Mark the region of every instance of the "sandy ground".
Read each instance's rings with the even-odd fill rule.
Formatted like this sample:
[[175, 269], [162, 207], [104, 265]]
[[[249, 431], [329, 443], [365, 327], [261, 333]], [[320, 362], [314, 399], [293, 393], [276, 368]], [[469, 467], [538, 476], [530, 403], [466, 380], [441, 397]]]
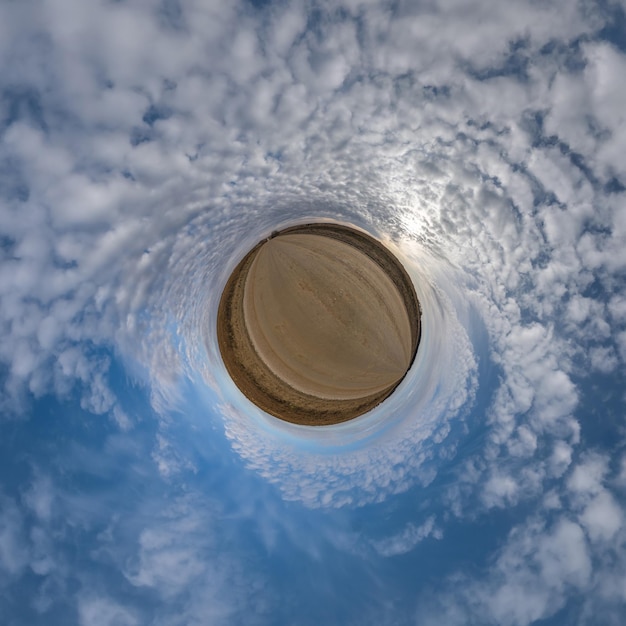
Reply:
[[349, 420], [369, 410], [384, 400], [400, 382], [414, 359], [420, 336], [420, 308], [410, 279], [398, 261], [375, 239], [358, 231], [336, 224], [309, 224], [288, 229], [258, 244], [237, 266], [226, 285], [219, 305], [217, 331], [219, 348], [227, 370], [241, 391], [260, 408], [281, 419], [299, 424], [324, 425]]

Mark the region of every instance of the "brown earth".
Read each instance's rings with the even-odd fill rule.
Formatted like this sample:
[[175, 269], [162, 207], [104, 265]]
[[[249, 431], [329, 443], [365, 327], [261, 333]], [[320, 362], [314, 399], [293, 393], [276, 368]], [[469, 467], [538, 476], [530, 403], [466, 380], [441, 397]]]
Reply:
[[272, 235], [255, 246], [236, 267], [225, 286], [218, 309], [217, 332], [219, 349], [227, 370], [239, 389], [254, 403], [268, 413], [289, 422], [306, 425], [327, 425], [350, 420], [372, 409], [390, 395], [403, 378], [415, 357], [421, 333], [421, 310], [410, 278], [400, 263], [382, 244], [370, 236], [343, 225], [322, 223], [291, 227]]

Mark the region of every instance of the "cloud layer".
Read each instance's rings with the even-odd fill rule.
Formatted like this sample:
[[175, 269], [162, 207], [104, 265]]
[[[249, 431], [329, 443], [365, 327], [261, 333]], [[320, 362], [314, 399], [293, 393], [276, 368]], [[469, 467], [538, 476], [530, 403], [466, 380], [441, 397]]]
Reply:
[[[276, 608], [290, 558], [299, 553], [310, 576], [325, 561], [339, 585], [342, 557], [373, 598], [363, 613], [346, 603], [342, 624], [371, 615], [383, 623], [526, 624], [549, 617], [561, 623], [619, 622], [624, 613], [624, 569], [623, 369], [626, 358], [626, 301], [622, 293], [626, 266], [626, 149], [624, 3], [453, 2], [401, 3], [369, 2], [213, 3], [200, 1], [50, 2], [31, 0], [0, 5], [0, 295], [2, 412], [7, 454], [0, 492], [0, 584], [32, 598], [30, 621], [55, 614], [83, 624], [309, 622], [296, 608], [306, 589], [293, 584], [286, 606]], [[360, 421], [321, 430], [275, 425], [239, 395], [220, 362], [214, 331], [219, 291], [239, 258], [272, 229], [313, 219], [337, 220], [363, 228], [388, 244], [409, 269], [424, 310], [423, 341], [414, 366], [394, 397]], [[417, 555], [451, 545], [457, 527], [471, 535], [498, 519], [497, 539], [471, 560], [449, 558], [435, 580], [425, 580]], [[59, 427], [67, 458], [45, 444], [42, 414]], [[413, 584], [403, 588], [389, 563], [404, 558]], [[117, 510], [114, 502], [146, 488], [139, 504]], [[78, 535], [87, 562], [74, 560], [69, 546]], [[69, 581], [79, 569], [87, 574], [79, 594]], [[27, 618], [7, 599], [15, 624]], [[142, 458], [118, 474], [114, 463]], [[94, 505], [99, 488], [111, 506]]]

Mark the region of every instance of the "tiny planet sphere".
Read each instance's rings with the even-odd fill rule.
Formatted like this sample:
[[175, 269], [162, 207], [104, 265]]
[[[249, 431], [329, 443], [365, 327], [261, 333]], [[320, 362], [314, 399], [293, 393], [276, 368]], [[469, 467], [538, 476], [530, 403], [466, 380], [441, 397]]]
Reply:
[[380, 242], [361, 231], [340, 224], [320, 223], [295, 226], [274, 232], [254, 247], [238, 264], [227, 282], [220, 300], [217, 321], [218, 346], [226, 369], [239, 390], [257, 406], [274, 417], [300, 425], [319, 426], [339, 423], [362, 415], [379, 404], [393, 392], [412, 365], [419, 344], [421, 328], [421, 310], [411, 279], [395, 256]]

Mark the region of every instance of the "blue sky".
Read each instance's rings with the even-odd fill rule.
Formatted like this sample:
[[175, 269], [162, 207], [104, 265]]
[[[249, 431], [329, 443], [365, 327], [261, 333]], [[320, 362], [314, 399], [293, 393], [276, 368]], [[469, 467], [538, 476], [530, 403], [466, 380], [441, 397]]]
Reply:
[[[349, 0], [274, 2], [24, 0], [0, 3], [0, 621], [7, 626], [49, 624], [103, 626], [373, 624], [431, 626], [622, 625], [626, 619], [626, 430], [624, 425], [626, 341], [626, 6], [623, 1], [535, 2]], [[238, 260], [260, 239], [280, 227], [312, 220], [335, 220], [363, 228], [386, 243], [412, 275], [423, 309], [423, 338], [415, 364], [393, 396], [366, 416], [340, 426], [315, 429], [277, 423], [246, 401], [229, 379], [216, 349], [215, 322], [221, 287]]]

